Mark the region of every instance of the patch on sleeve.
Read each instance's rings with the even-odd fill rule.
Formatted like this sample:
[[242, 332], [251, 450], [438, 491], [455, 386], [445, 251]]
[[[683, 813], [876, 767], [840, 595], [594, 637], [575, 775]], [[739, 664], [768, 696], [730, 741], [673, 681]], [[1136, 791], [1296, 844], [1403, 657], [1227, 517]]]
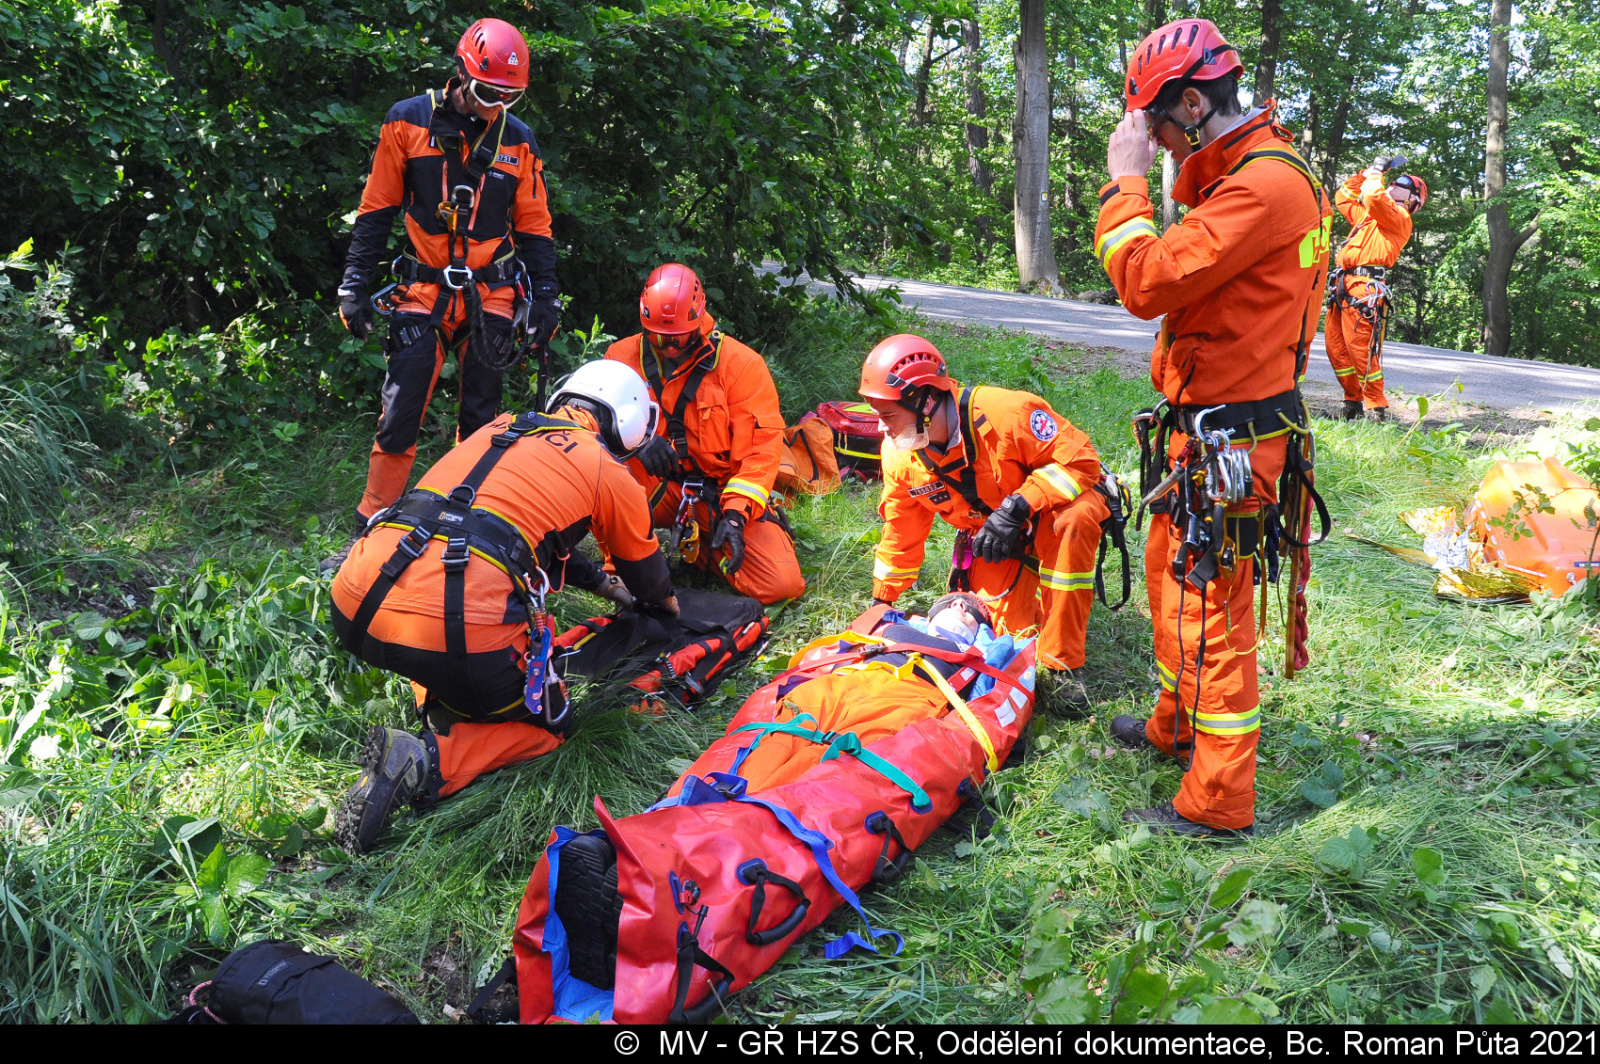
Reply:
[[1046, 411], [1042, 409], [1036, 409], [1030, 414], [1029, 427], [1036, 438], [1044, 442], [1048, 442], [1056, 436], [1059, 430], [1056, 420]]
[[519, 159], [516, 155], [501, 152], [496, 155], [496, 161], [505, 164], [515, 166], [519, 163]]

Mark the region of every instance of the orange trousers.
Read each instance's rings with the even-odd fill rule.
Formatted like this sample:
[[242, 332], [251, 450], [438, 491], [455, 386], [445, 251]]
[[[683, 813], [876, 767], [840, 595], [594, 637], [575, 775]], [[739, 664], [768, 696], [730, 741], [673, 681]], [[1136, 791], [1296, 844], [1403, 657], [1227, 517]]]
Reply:
[[1038, 517], [1034, 538], [1024, 559], [989, 563], [975, 557], [968, 575], [970, 590], [984, 600], [995, 615], [999, 632], [1020, 633], [1035, 627], [1038, 632], [1038, 663], [1044, 669], [1075, 669], [1084, 666], [1086, 628], [1094, 596], [1093, 586], [1096, 556], [1101, 536], [1101, 524], [1111, 513], [1098, 491], [1086, 491], [1065, 507], [1048, 511]]
[[447, 733], [434, 735], [439, 755], [439, 768], [443, 783], [439, 793], [441, 798], [458, 792], [480, 776], [499, 769], [532, 760], [551, 752], [561, 744], [562, 738], [545, 729], [529, 722], [482, 723], [464, 722], [454, 724]]
[[[1160, 693], [1145, 736], [1162, 751], [1182, 761], [1193, 755], [1173, 803], [1178, 813], [1190, 820], [1220, 828], [1242, 828], [1254, 823], [1256, 755], [1260, 727], [1253, 559], [1244, 559], [1212, 580], [1203, 592], [1175, 578], [1171, 565], [1183, 537], [1167, 514], [1154, 514], [1144, 556]], [[1282, 437], [1260, 442], [1251, 457], [1256, 497], [1229, 513], [1251, 513], [1274, 503], [1287, 449]], [[1175, 433], [1174, 449], [1180, 449], [1183, 438]]]
[[[792, 540], [768, 510], [761, 519], [747, 521], [745, 528], [745, 559], [736, 573], [722, 575], [737, 593], [748, 596], [768, 605], [805, 594], [806, 586]], [[695, 520], [699, 531], [701, 550], [695, 565], [705, 570], [726, 557], [726, 548], [716, 551], [714, 558], [709, 548], [714, 531], [708, 505], [700, 503], [694, 506]], [[671, 481], [652, 512], [655, 527], [669, 527], [675, 522], [682, 491], [681, 485]]]
[[1366, 409], [1385, 408], [1389, 405], [1385, 394], [1381, 361], [1381, 343], [1373, 349], [1374, 326], [1355, 307], [1337, 304], [1329, 309], [1325, 325], [1325, 344], [1330, 363], [1343, 390], [1345, 401], [1362, 402]]

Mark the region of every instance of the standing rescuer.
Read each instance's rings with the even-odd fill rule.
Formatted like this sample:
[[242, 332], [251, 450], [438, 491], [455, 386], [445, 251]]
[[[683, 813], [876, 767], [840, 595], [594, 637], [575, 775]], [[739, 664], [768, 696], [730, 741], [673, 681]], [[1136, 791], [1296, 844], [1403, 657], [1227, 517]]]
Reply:
[[[1126, 307], [1142, 319], [1166, 315], [1152, 358], [1152, 379], [1164, 400], [1134, 422], [1145, 453], [1142, 490], [1153, 515], [1145, 562], [1161, 693], [1149, 720], [1118, 716], [1110, 729], [1118, 742], [1176, 756], [1188, 769], [1172, 803], [1124, 813], [1126, 819], [1185, 835], [1226, 835], [1253, 829], [1259, 710], [1254, 584], [1259, 563], [1275, 578], [1279, 549], [1301, 549], [1311, 499], [1309, 433], [1296, 383], [1312, 336], [1331, 220], [1327, 198], [1273, 117], [1274, 102], [1243, 115], [1236, 97], [1240, 58], [1210, 21], [1187, 18], [1156, 29], [1131, 55], [1126, 84], [1127, 112], [1107, 145], [1110, 182], [1102, 190], [1095, 249]], [[1190, 209], [1181, 224], [1158, 231], [1146, 177], [1157, 150], [1152, 135], [1181, 163], [1173, 197]], [[1303, 647], [1303, 630], [1296, 620], [1295, 647]], [[1275, 518], [1284, 492], [1282, 524]]]
[[1094, 592], [1097, 548], [1111, 512], [1100, 490], [1103, 475], [1100, 460], [1088, 438], [1036, 395], [993, 387], [961, 386], [948, 375], [943, 357], [929, 340], [903, 333], [879, 342], [865, 360], [859, 390], [883, 422], [881, 514], [885, 522], [874, 562], [874, 601], [892, 603], [917, 580], [935, 515], [959, 530], [949, 590], [974, 592], [990, 608], [1001, 631], [1016, 633], [1038, 628], [1038, 665], [1059, 675], [1057, 697], [1080, 708], [1088, 704], [1080, 673], [1085, 661], [1085, 632]]
[[[373, 294], [394, 216], [404, 208], [407, 246], [393, 266], [398, 282], [378, 299], [389, 320], [381, 413], [364, 493], [355, 513], [357, 528], [401, 496], [411, 473], [420, 426], [448, 350], [457, 350], [460, 369], [458, 440], [494, 419], [501, 398], [503, 373], [517, 360], [520, 339], [541, 350], [556, 332], [560, 309], [547, 191], [536, 142], [527, 126], [508, 112], [528, 88], [531, 56], [519, 31], [499, 19], [474, 22], [456, 48], [457, 73], [443, 88], [394, 104], [386, 118], [357, 216], [339, 297], [339, 313], [347, 329], [360, 340], [369, 335], [374, 319]], [[345, 550], [323, 561], [323, 570], [337, 569]]]
[[761, 354], [715, 328], [700, 279], [690, 267], [674, 263], [660, 266], [649, 275], [640, 298], [641, 333], [612, 343], [605, 357], [622, 363], [643, 375], [663, 413], [657, 432], [641, 447], [634, 469], [650, 492], [656, 527], [667, 527], [684, 561], [720, 572], [737, 592], [769, 604], [804, 594], [805, 585], [785, 515], [774, 503], [772, 491], [783, 451], [784, 426], [775, 385]]
[[[665, 558], [651, 532], [646, 494], [620, 460], [629, 457], [653, 430], [657, 412], [639, 375], [617, 363], [600, 361], [585, 365], [555, 390], [549, 414], [503, 415], [450, 450], [397, 504], [380, 512], [351, 550], [332, 583], [333, 628], [343, 645], [362, 660], [412, 680], [426, 728], [418, 735], [374, 726], [363, 753], [362, 775], [338, 811], [335, 836], [354, 853], [370, 848], [393, 809], [404, 802], [428, 803], [459, 790], [483, 773], [540, 756], [559, 746], [569, 720], [564, 691], [549, 669], [554, 623], [545, 607], [545, 594], [571, 584], [627, 607], [636, 603], [677, 614]], [[575, 548], [590, 531], [609, 555], [617, 575], [608, 575]]]
[[1347, 179], [1335, 195], [1334, 204], [1353, 229], [1337, 254], [1336, 269], [1330, 274], [1325, 339], [1329, 360], [1345, 394], [1340, 416], [1348, 420], [1365, 416], [1372, 420], [1389, 420], [1388, 402], [1384, 391], [1381, 355], [1392, 299], [1387, 276], [1413, 232], [1413, 214], [1426, 203], [1427, 186], [1418, 175], [1403, 174], [1385, 187], [1385, 176], [1390, 170], [1406, 164], [1405, 157], [1379, 156], [1371, 166]]

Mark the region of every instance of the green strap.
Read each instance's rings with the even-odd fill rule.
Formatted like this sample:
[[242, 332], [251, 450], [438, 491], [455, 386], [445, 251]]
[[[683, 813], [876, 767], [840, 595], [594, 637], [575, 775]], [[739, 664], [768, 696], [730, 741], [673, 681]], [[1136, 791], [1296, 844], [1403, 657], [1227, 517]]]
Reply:
[[858, 735], [853, 732], [835, 733], [804, 727], [803, 722], [818, 723], [811, 715], [802, 713], [788, 722], [754, 723], [737, 728], [733, 734], [748, 732], [758, 733], [747, 750], [753, 752], [763, 739], [772, 734], [787, 734], [819, 744], [827, 743], [829, 747], [821, 759], [823, 763], [848, 753], [910, 795], [914, 809], [924, 809], [931, 805], [931, 800], [924, 790], [907, 774], [888, 760], [864, 748]]

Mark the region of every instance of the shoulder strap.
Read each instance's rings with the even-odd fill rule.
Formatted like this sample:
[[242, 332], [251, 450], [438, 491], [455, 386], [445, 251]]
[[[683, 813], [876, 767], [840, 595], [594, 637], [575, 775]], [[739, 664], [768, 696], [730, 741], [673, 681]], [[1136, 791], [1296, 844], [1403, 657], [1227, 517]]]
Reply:
[[972, 396], [977, 387], [969, 386], [962, 389], [957, 400], [965, 464], [958, 478], [952, 479], [937, 467], [925, 449], [917, 452], [917, 457], [925, 469], [947, 487], [957, 492], [971, 508], [986, 518], [993, 513], [993, 509], [978, 494], [976, 479], [976, 433], [971, 411]]
[[668, 408], [665, 398], [665, 384], [661, 375], [659, 361], [647, 337], [641, 334], [640, 361], [646, 380], [655, 394], [667, 421], [668, 435], [681, 462], [688, 462], [696, 474], [700, 473], [690, 453], [684, 418], [684, 413], [693, 401], [705, 379], [719, 362], [723, 336], [720, 330], [713, 330], [705, 342], [711, 347], [710, 355], [703, 355], [691, 368], [675, 406]]

